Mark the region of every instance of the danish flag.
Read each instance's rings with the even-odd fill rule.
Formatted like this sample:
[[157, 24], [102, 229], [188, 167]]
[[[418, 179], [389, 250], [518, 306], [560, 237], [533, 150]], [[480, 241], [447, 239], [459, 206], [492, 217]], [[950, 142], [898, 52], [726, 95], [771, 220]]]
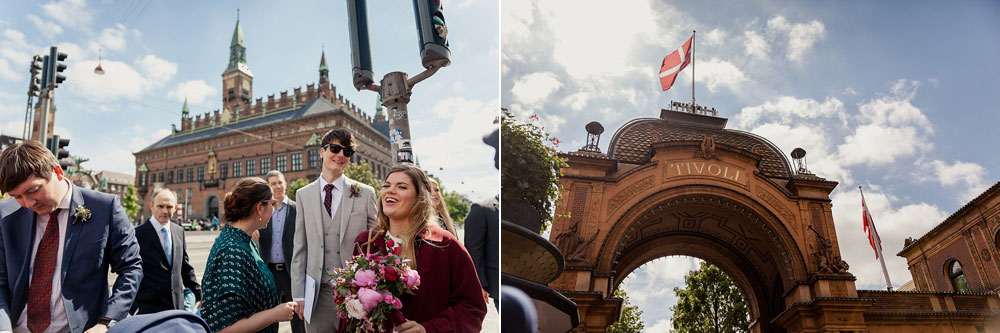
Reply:
[[691, 48], [694, 35], [682, 45], [682, 47], [669, 54], [663, 59], [659, 75], [662, 88], [665, 91], [671, 88], [675, 80], [678, 73], [685, 68], [691, 61]]
[[871, 246], [876, 253], [876, 259], [878, 259], [881, 254], [881, 240], [879, 236], [875, 227], [874, 222], [865, 202], [864, 198], [862, 193], [863, 221], [864, 231], [868, 234], [868, 238]]

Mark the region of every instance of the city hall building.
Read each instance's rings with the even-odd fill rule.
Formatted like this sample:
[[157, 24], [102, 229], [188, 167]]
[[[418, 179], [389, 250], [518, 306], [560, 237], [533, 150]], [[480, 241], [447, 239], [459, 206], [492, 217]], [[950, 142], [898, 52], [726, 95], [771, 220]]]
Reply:
[[[573, 302], [576, 308], [560, 307], [575, 319], [558, 331], [603, 332], [621, 316], [622, 300], [611, 296], [633, 270], [657, 258], [674, 255], [693, 256], [714, 264], [732, 278], [746, 300], [751, 332], [1000, 332], [1000, 298], [1000, 183], [994, 185], [932, 230], [915, 240], [909, 238], [899, 255], [907, 259], [914, 286], [902, 291], [858, 290], [848, 265], [842, 258], [829, 195], [839, 184], [807, 171], [800, 151], [792, 160], [767, 139], [751, 133], [724, 128], [728, 119], [715, 116], [715, 110], [674, 103], [670, 109], [661, 110], [658, 117], [635, 118], [616, 130], [605, 153], [595, 145], [603, 127], [595, 123], [588, 125], [588, 144], [581, 150], [559, 154], [569, 161], [559, 181], [562, 194], [555, 208], [551, 239], [562, 256], [552, 279], [541, 281]], [[523, 262], [505, 262], [504, 272], [516, 271]], [[557, 298], [549, 297], [551, 304], [560, 305]]]
[[318, 84], [308, 84], [305, 90], [294, 88], [292, 95], [283, 90], [278, 97], [271, 93], [266, 99], [253, 97], [253, 75], [246, 60], [246, 47], [241, 26], [238, 19], [231, 42], [229, 62], [223, 74], [223, 108], [210, 113], [191, 115], [186, 100], [183, 106], [179, 129], [175, 123], [170, 134], [138, 152], [134, 152], [136, 167], [135, 182], [142, 205], [141, 216], [150, 216], [149, 198], [155, 188], [168, 188], [178, 193], [178, 202], [184, 205], [181, 213], [185, 218], [198, 219], [222, 218], [221, 200], [237, 179], [250, 176], [262, 176], [272, 169], [283, 172], [288, 182], [301, 178], [311, 181], [317, 178], [322, 167], [319, 153], [321, 137], [330, 129], [346, 128], [354, 134], [357, 148], [351, 162], [365, 162], [371, 165], [376, 175], [382, 177], [391, 166], [387, 121], [379, 104], [374, 118], [366, 115], [358, 107], [342, 97], [330, 82], [325, 53], [321, 55]]

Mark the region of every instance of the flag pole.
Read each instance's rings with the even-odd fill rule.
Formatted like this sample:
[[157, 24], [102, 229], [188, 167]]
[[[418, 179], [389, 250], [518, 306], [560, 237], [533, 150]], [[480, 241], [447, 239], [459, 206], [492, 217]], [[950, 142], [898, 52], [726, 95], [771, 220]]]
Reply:
[[692, 113], [696, 113], [695, 86], [695, 40], [696, 30], [693, 30], [691, 50], [692, 54], [691, 60], [692, 70], [692, 104], [691, 102]]
[[861, 192], [862, 200], [864, 205], [863, 210], [870, 222], [871, 233], [874, 237], [874, 244], [876, 248], [878, 258], [880, 262], [881, 266], [887, 285], [887, 290], [890, 291], [893, 289], [886, 266], [884, 262], [884, 257], [882, 253], [881, 241], [873, 220], [871, 217], [870, 213], [867, 209], [863, 194], [862, 186], [859, 186], [859, 191]]

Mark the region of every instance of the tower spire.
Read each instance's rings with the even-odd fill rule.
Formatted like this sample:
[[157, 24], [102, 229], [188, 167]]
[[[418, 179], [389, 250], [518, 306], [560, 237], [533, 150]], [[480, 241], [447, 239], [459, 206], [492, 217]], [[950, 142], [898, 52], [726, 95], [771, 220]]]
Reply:
[[190, 111], [189, 108], [188, 103], [188, 99], [186, 96], [184, 102], [182, 109], [182, 115], [183, 117], [187, 117], [188, 116]]

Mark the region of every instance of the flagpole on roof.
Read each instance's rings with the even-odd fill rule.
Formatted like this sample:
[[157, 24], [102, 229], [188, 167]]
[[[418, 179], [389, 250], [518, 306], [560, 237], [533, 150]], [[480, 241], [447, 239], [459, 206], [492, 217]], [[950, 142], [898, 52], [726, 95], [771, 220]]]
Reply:
[[859, 186], [859, 191], [861, 192], [863, 208], [863, 218], [868, 220], [868, 228], [871, 228], [870, 237], [873, 237], [873, 241], [881, 266], [887, 285], [887, 290], [891, 292], [893, 288], [889, 277], [882, 253], [881, 241], [876, 229], [875, 225], [864, 199], [862, 186]]
[[692, 53], [691, 59], [692, 71], [692, 104], [691, 102], [692, 113], [696, 112], [695, 91], [695, 38], [696, 30], [693, 30], [692, 33], [691, 53]]

